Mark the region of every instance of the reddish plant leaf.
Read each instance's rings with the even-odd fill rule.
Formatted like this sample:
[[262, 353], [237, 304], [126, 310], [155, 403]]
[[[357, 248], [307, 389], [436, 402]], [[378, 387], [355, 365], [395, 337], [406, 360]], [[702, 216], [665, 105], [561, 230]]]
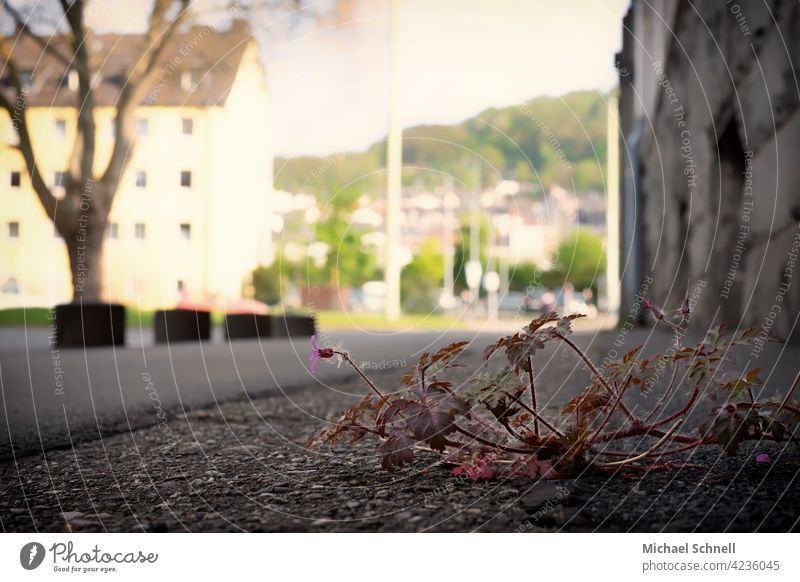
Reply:
[[512, 465], [511, 475], [521, 478], [538, 479], [538, 478], [547, 479], [557, 479], [562, 478], [560, 474], [553, 466], [552, 462], [548, 460], [540, 460], [537, 455], [520, 458]]
[[384, 469], [390, 471], [401, 467], [413, 461], [413, 454], [414, 440], [409, 436], [403, 433], [399, 433], [390, 436], [380, 445], [379, 450], [383, 455], [381, 464]]
[[491, 479], [495, 476], [495, 472], [493, 468], [494, 458], [495, 457], [487, 455], [479, 459], [473, 464], [463, 464], [453, 469], [451, 473], [454, 476], [465, 475], [471, 479], [476, 481], [482, 479]]

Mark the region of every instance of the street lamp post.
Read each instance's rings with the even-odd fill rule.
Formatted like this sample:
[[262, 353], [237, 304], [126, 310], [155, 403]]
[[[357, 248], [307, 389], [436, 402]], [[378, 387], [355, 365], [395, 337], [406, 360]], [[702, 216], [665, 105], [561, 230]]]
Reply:
[[500, 287], [500, 275], [495, 271], [489, 271], [485, 274], [483, 284], [484, 288], [487, 292], [487, 302], [488, 320], [491, 322], [496, 322], [498, 315], [498, 291]]
[[443, 223], [443, 290], [440, 302], [441, 307], [445, 309], [451, 309], [454, 304], [454, 279], [453, 272], [454, 266], [452, 233], [453, 211], [451, 205], [453, 193], [453, 178], [448, 176], [445, 190], [442, 201]]
[[400, 242], [402, 151], [402, 133], [397, 114], [398, 91], [397, 50], [399, 0], [391, 0], [391, 11], [389, 23], [390, 53], [389, 73], [390, 77], [389, 94], [387, 150], [387, 194], [386, 217], [386, 256], [385, 275], [386, 291], [385, 314], [388, 320], [397, 320], [400, 315], [400, 279], [401, 269], [399, 251]]

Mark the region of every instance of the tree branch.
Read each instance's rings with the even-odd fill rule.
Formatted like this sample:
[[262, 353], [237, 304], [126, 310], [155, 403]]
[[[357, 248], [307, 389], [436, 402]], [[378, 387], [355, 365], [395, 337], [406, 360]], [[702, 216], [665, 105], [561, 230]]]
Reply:
[[[77, 123], [77, 133], [74, 143], [69, 165], [69, 180], [77, 180], [84, 186], [94, 178], [93, 171], [96, 142], [96, 127], [94, 117], [94, 91], [92, 85], [92, 75], [87, 48], [88, 36], [84, 21], [84, 0], [75, 0], [70, 3], [65, 0], [61, 0], [62, 9], [72, 32], [72, 49], [73, 53], [72, 66], [78, 76]], [[68, 193], [74, 192], [79, 196], [82, 189], [67, 188]]]
[[102, 177], [103, 182], [118, 183], [128, 163], [134, 143], [134, 121], [135, 107], [139, 105], [144, 92], [157, 73], [156, 65], [170, 39], [187, 14], [191, 0], [180, 0], [181, 8], [176, 17], [169, 22], [165, 15], [173, 4], [173, 0], [155, 0], [149, 28], [146, 37], [144, 53], [130, 72], [128, 78], [119, 95], [115, 120], [115, 142], [108, 165]]
[[47, 40], [36, 34], [31, 30], [28, 24], [29, 18], [24, 18], [20, 12], [10, 4], [9, 0], [0, 3], [0, 8], [6, 11], [15, 23], [19, 32], [24, 34], [38, 44], [44, 52], [46, 52], [53, 56], [65, 67], [69, 67], [71, 63], [68, 57], [64, 56], [58, 49]]
[[57, 201], [48, 187], [38, 167], [28, 126], [26, 97], [17, 67], [11, 58], [11, 54], [4, 39], [0, 36], [0, 54], [4, 60], [9, 71], [11, 81], [16, 91], [16, 98], [13, 102], [0, 90], [0, 106], [6, 110], [18, 133], [19, 143], [14, 147], [21, 153], [31, 180], [32, 186], [48, 217], [55, 223], [56, 215]]

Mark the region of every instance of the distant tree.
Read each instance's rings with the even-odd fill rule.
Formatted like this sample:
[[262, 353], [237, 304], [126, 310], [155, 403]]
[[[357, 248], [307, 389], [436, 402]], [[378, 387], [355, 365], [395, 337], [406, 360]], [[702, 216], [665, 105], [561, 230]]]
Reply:
[[[52, 22], [51, 5], [36, 3], [33, 8], [24, 12], [7, 1], [1, 3], [0, 12], [12, 20], [16, 30], [13, 36], [0, 38], [0, 66], [7, 71], [12, 90], [0, 90], [0, 105], [16, 122], [14, 126], [18, 136], [16, 148], [22, 156], [37, 198], [66, 244], [72, 276], [73, 300], [99, 300], [101, 292], [101, 252], [112, 203], [135, 146], [135, 111], [159, 73], [157, 65], [159, 58], [180, 24], [187, 18], [190, 0], [155, 0], [151, 2], [148, 28], [145, 33], [144, 54], [133, 57], [114, 108], [114, 143], [109, 160], [101, 162], [97, 159], [94, 79], [97, 73], [90, 63], [103, 61], [92, 57], [91, 31], [86, 22], [86, 0], [60, 0], [60, 7], [67, 30], [68, 43], [53, 42], [49, 35], [41, 35], [33, 31], [36, 24]], [[27, 98], [21, 70], [17, 65], [13, 51], [15, 40], [24, 35], [31, 37], [48, 56], [57, 59], [64, 67], [64, 71], [75, 70], [77, 78], [76, 105], [77, 113], [77, 129], [66, 175], [63, 182], [64, 196], [59, 201], [45, 181], [34, 150], [26, 103]]]
[[[539, 97], [520, 105], [502, 108], [490, 108], [457, 125], [423, 125], [404, 130], [403, 159], [406, 166], [434, 170], [413, 172], [413, 178], [429, 186], [442, 181], [438, 173], [443, 172], [468, 185], [472, 184], [472, 169], [464, 160], [483, 160], [483, 184], [495, 183], [501, 176], [532, 182], [545, 189], [555, 184], [569, 187], [573, 178], [579, 191], [602, 190], [601, 172], [606, 160], [606, 103], [602, 95], [594, 91], [583, 91], [556, 97]], [[363, 176], [362, 184], [366, 189], [383, 187], [386, 143], [385, 138], [369, 147], [365, 152], [320, 158], [300, 158], [276, 161], [276, 186], [295, 191], [308, 181], [311, 170], [321, 167], [334, 168], [311, 181], [322, 189], [330, 186], [331, 176], [338, 176], [340, 183]], [[404, 183], [412, 172], [408, 169], [404, 173]], [[426, 174], [426, 179], [420, 180], [420, 174]]]
[[541, 271], [535, 264], [527, 262], [523, 262], [512, 266], [509, 271], [509, 280], [508, 285], [510, 291], [525, 292], [530, 285], [536, 286], [540, 285]]
[[403, 270], [401, 274], [401, 298], [404, 311], [414, 313], [426, 313], [434, 309], [437, 303], [438, 293], [442, 286], [444, 262], [443, 256], [436, 241], [431, 239], [426, 241], [422, 244], [410, 263]]
[[376, 277], [378, 273], [377, 260], [373, 252], [362, 244], [362, 231], [351, 223], [351, 216], [361, 192], [353, 187], [335, 191], [323, 205], [323, 213], [314, 231], [315, 240], [325, 243], [328, 247], [327, 257], [322, 267], [315, 267], [310, 258], [308, 262], [308, 272], [319, 284], [324, 277], [330, 285], [348, 287], [358, 286]]
[[[18, 137], [15, 147], [22, 156], [35, 193], [45, 212], [66, 244], [72, 278], [73, 300], [98, 301], [101, 295], [101, 254], [110, 212], [121, 180], [130, 162], [136, 143], [135, 112], [162, 71], [159, 60], [181, 24], [189, 19], [192, 0], [149, 0], [149, 17], [141, 55], [130, 55], [129, 66], [114, 106], [114, 142], [107, 160], [101, 158], [96, 148], [95, 80], [99, 75], [95, 63], [103, 64], [102, 55], [93, 55], [92, 31], [86, 19], [89, 0], [60, 0], [56, 2], [15, 2], [0, 0], [0, 16], [15, 27], [12, 35], [0, 37], [0, 70], [8, 77], [9, 87], [0, 86], [0, 106], [11, 118]], [[57, 60], [65, 71], [74, 70], [77, 78], [74, 106], [77, 112], [77, 129], [72, 146], [66, 175], [62, 182], [64, 196], [58, 200], [42, 175], [32, 139], [23, 75], [14, 53], [14, 45], [23, 36], [29, 37], [40, 47], [43, 55]], [[246, 10], [284, 10], [303, 15], [306, 3], [301, 0], [261, 0], [243, 3]], [[325, 8], [324, 18], [340, 19], [353, 7], [350, 0], [337, 0]], [[319, 16], [312, 5], [309, 13]]]
[[254, 299], [261, 301], [269, 305], [275, 305], [281, 302], [283, 295], [283, 285], [286, 281], [286, 275], [280, 270], [281, 260], [276, 260], [268, 267], [261, 266], [255, 269], [252, 273], [252, 280]]
[[555, 269], [562, 280], [571, 282], [577, 290], [596, 287], [597, 278], [605, 272], [605, 259], [604, 241], [601, 236], [586, 230], [577, 230], [563, 242], [558, 247]]

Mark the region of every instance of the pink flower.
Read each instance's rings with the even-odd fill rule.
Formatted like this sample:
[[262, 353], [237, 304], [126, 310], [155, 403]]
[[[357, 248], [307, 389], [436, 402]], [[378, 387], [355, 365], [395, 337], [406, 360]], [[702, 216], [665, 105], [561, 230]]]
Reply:
[[680, 313], [682, 318], [686, 318], [690, 312], [689, 291], [689, 287], [691, 284], [691, 278], [689, 278], [685, 295], [682, 303], [680, 309]]
[[643, 301], [643, 305], [642, 310], [645, 311], [650, 310], [653, 314], [657, 320], [663, 319], [663, 312], [649, 299], [643, 296], [642, 295]]
[[769, 461], [769, 455], [767, 454], [761, 453], [763, 454], [758, 454], [756, 457], [756, 462], [759, 463], [768, 463]]
[[316, 373], [317, 361], [320, 359], [325, 359], [333, 357], [335, 351], [331, 348], [326, 348], [318, 349], [316, 342], [316, 336], [312, 334], [311, 339], [310, 370], [312, 373]]

